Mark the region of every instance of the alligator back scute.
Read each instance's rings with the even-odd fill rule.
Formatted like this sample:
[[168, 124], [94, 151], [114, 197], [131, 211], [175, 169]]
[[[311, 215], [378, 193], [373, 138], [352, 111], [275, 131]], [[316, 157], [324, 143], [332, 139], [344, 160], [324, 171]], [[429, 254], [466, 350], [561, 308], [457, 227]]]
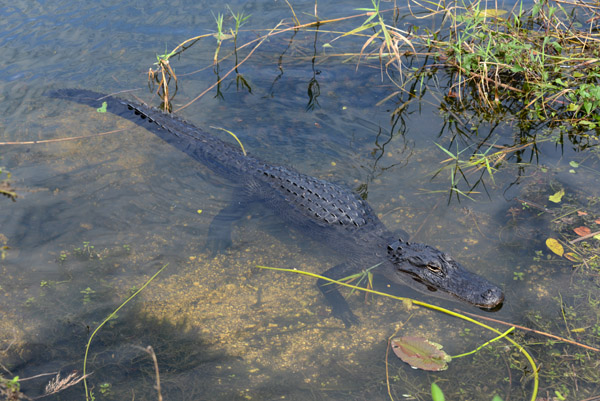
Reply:
[[329, 226], [342, 226], [346, 228], [355, 229], [363, 227], [372, 222], [374, 215], [367, 203], [362, 200], [359, 196], [346, 188], [329, 182], [305, 175], [284, 167], [263, 165], [259, 170], [263, 180], [268, 182], [274, 191], [280, 193], [288, 204], [301, 214], [320, 225]]

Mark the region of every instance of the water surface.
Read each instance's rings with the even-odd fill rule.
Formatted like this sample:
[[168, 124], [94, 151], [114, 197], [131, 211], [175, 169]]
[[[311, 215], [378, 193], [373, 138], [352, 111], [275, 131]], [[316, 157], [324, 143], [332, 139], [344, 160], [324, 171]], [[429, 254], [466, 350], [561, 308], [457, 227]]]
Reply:
[[[362, 323], [349, 329], [331, 316], [311, 278], [259, 270], [256, 265], [292, 267], [320, 273], [341, 260], [261, 208], [253, 208], [234, 231], [234, 248], [214, 258], [204, 249], [211, 217], [231, 201], [232, 185], [133, 124], [83, 106], [42, 96], [53, 88], [82, 88], [139, 99], [157, 105], [159, 99], [147, 90], [147, 74], [159, 54], [190, 37], [215, 32], [214, 14], [229, 11], [212, 3], [180, 1], [147, 5], [118, 2], [16, 2], [0, 8], [0, 45], [4, 55], [0, 70], [0, 100], [2, 107], [0, 142], [43, 141], [123, 130], [118, 134], [58, 142], [0, 146], [0, 164], [9, 171], [20, 196], [15, 203], [0, 198], [0, 242], [10, 247], [0, 262], [0, 363], [5, 377], [81, 370], [86, 340], [99, 323], [162, 266], [169, 264], [162, 274], [100, 331], [91, 346], [88, 370], [96, 399], [155, 399], [153, 360], [139, 347], [153, 346], [159, 362], [163, 398], [172, 400], [291, 399], [386, 399], [385, 344], [401, 325], [404, 333], [423, 335], [442, 344], [453, 355], [473, 349], [494, 335], [440, 314], [412, 308], [391, 300], [352, 294], [348, 299]], [[359, 23], [350, 21], [313, 30], [287, 33], [268, 39], [239, 71], [252, 88], [241, 88], [232, 77], [179, 114], [204, 129], [214, 126], [234, 131], [249, 151], [263, 159], [359, 190], [390, 229], [407, 231], [415, 239], [447, 251], [468, 268], [502, 286], [507, 297], [503, 309], [487, 316], [528, 326], [531, 311], [537, 311], [553, 330], [563, 320], [558, 297], [576, 306], [578, 290], [567, 264], [550, 257], [543, 243], [552, 230], [514, 199], [549, 192], [560, 182], [584, 199], [598, 198], [597, 153], [586, 157], [590, 169], [569, 173], [568, 161], [585, 159], [576, 149], [545, 142], [534, 165], [503, 167], [473, 199], [449, 200], [447, 172], [432, 178], [446, 156], [435, 144], [449, 145], [452, 135], [435, 93], [409, 105], [398, 122], [391, 115], [400, 97], [385, 98], [398, 89], [381, 75], [377, 62], [359, 65], [335, 54], [360, 51], [363, 39], [323, 45]], [[468, 358], [457, 359], [446, 372], [429, 374], [392, 360], [390, 373], [394, 399], [426, 399], [431, 380], [465, 388], [465, 399], [473, 399], [473, 394], [506, 394], [506, 388], [498, 386], [498, 377], [508, 377], [507, 368], [494, 362], [501, 347], [477, 353], [477, 369]], [[233, 56], [213, 68], [215, 37], [207, 37], [171, 63], [181, 81], [174, 108], [187, 103], [233, 67]], [[252, 15], [237, 41], [247, 43], [292, 14], [285, 2], [229, 2], [231, 9]], [[492, 143], [512, 143], [518, 129], [508, 122], [498, 127], [480, 125], [480, 136], [492, 132]], [[326, 19], [356, 14], [363, 1], [338, 5], [319, 4], [319, 17]], [[400, 288], [401, 294], [476, 313], [477, 309]], [[50, 376], [21, 384], [26, 395], [40, 395]], [[309, 22], [315, 3], [303, 2], [292, 5], [302, 21]], [[84, 398], [81, 384], [55, 396], [65, 400]], [[511, 378], [512, 397], [520, 399], [531, 390]], [[597, 385], [581, 380], [582, 394], [598, 392]], [[541, 385], [547, 391], [560, 388], [549, 379]], [[223, 44], [223, 57], [233, 49], [230, 41]], [[523, 372], [525, 363], [510, 370], [514, 376]], [[592, 201], [580, 207], [593, 213]]]

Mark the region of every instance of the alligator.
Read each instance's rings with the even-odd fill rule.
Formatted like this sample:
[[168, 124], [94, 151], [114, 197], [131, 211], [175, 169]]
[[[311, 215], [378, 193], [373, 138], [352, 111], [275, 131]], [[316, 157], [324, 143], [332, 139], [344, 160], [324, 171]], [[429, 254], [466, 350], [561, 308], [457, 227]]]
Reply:
[[[465, 269], [449, 255], [429, 245], [411, 242], [404, 236], [395, 235], [386, 228], [366, 201], [358, 194], [343, 186], [300, 173], [291, 168], [267, 163], [242, 151], [240, 147], [221, 140], [177, 116], [149, 106], [86, 90], [74, 89], [60, 89], [47, 95], [99, 108], [105, 103], [107, 111], [140, 125], [158, 136], [163, 140], [237, 185], [233, 203], [219, 212], [210, 223], [207, 246], [213, 253], [231, 246], [231, 224], [245, 216], [245, 207], [254, 202], [263, 202], [283, 218], [311, 236], [345, 257], [345, 262], [329, 269], [321, 275], [336, 280], [358, 273], [371, 266], [392, 282], [408, 285], [422, 292], [446, 298], [452, 298], [483, 309], [498, 309], [505, 299], [502, 290], [484, 278]], [[336, 286], [321, 279], [316, 283], [332, 310], [332, 315], [342, 320], [347, 328], [359, 321]]]

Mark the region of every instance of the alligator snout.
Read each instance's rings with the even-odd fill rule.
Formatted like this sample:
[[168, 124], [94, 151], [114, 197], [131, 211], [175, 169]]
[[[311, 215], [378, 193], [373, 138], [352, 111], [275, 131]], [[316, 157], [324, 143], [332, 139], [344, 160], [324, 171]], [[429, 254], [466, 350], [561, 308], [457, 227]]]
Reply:
[[481, 299], [482, 301], [480, 307], [487, 309], [495, 309], [501, 307], [504, 300], [504, 294], [500, 288], [495, 287], [485, 290], [481, 295]]

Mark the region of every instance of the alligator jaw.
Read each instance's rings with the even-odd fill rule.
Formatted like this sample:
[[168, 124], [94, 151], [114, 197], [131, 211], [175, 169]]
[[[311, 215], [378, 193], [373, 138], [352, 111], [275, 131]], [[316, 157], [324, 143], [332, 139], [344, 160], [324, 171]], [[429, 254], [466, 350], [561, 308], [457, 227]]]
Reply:
[[483, 309], [499, 309], [504, 300], [504, 295], [501, 289], [484, 278], [465, 269], [448, 255], [428, 245], [396, 241], [388, 246], [388, 258], [393, 266], [392, 280], [408, 284], [417, 290], [443, 298], [453, 298]]

